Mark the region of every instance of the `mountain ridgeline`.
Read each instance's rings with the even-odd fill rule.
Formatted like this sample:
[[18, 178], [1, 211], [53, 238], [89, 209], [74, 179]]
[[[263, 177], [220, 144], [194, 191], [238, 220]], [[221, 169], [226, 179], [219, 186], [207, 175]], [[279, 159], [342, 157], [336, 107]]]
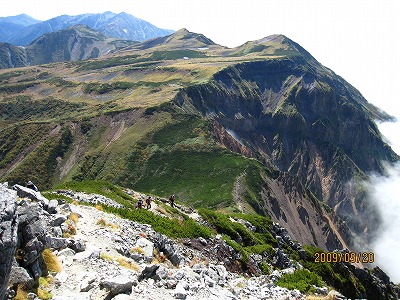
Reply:
[[100, 33], [95, 31], [84, 25], [76, 25], [63, 30], [57, 31], [53, 33], [48, 33], [38, 38], [26, 47], [19, 47], [4, 43], [0, 44], [0, 55], [1, 59], [0, 64], [0, 68], [11, 68], [67, 61], [74, 61], [95, 58], [105, 55], [112, 51], [128, 46], [135, 42], [107, 37]]
[[156, 37], [170, 34], [174, 31], [161, 29], [145, 21], [123, 12], [118, 14], [110, 12], [96, 14], [85, 14], [74, 16], [63, 15], [44, 21], [38, 21], [26, 15], [21, 15], [12, 17], [0, 18], [0, 41], [20, 46], [26, 46], [36, 39], [45, 34], [65, 29], [72, 26], [79, 25], [85, 25], [107, 36], [125, 40], [142, 41]]
[[[68, 181], [104, 180], [140, 191], [165, 197], [174, 192], [177, 200], [193, 206], [211, 208], [223, 213], [245, 212], [267, 215], [287, 229], [289, 234], [300, 243], [313, 245], [329, 250], [346, 248], [355, 249], [354, 238], [367, 245], [379, 218], [372, 203], [368, 202], [364, 194], [362, 182], [368, 178], [370, 172], [384, 173], [383, 164], [398, 161], [398, 157], [383, 140], [373, 119], [389, 120], [390, 116], [367, 102], [359, 92], [342, 78], [319, 63], [303, 48], [284, 36], [275, 35], [231, 49], [216, 44], [204, 36], [182, 29], [168, 36], [134, 44], [100, 58], [0, 71], [0, 180], [18, 184], [32, 179], [41, 189], [49, 189]], [[70, 38], [60, 39], [69, 48], [67, 55], [89, 58], [93, 50], [72, 46]]]

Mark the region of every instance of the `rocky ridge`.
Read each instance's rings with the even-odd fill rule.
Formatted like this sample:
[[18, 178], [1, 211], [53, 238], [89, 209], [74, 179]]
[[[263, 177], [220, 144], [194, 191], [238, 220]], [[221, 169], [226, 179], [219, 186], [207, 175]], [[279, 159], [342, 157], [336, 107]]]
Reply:
[[15, 252], [17, 244], [17, 227], [18, 229], [16, 209], [17, 208], [16, 201], [16, 192], [8, 189], [6, 185], [2, 184], [0, 186], [0, 254], [1, 252], [0, 261], [0, 274], [2, 274], [2, 277], [0, 277], [0, 299], [4, 298], [8, 282], [7, 283], [7, 279], [10, 273], [11, 269], [12, 262], [12, 258]]
[[[193, 239], [173, 240], [157, 232], [149, 225], [130, 221], [83, 204], [88, 202], [92, 204], [112, 205], [113, 200], [103, 196], [70, 191], [56, 191], [61, 194], [66, 194], [77, 202], [68, 203], [63, 199], [49, 200], [30, 189], [17, 185], [13, 187], [19, 197], [17, 201], [16, 193], [3, 184], [1, 188], [1, 195], [13, 195], [8, 201], [17, 208], [9, 215], [18, 220], [18, 237], [16, 258], [8, 256], [7, 260], [12, 263], [8, 286], [8, 298], [13, 298], [20, 285], [28, 289], [35, 287], [43, 290], [52, 295], [52, 299], [203, 299], [305, 299], [305, 295], [296, 290], [287, 290], [276, 285], [276, 281], [284, 274], [291, 273], [303, 267], [297, 262], [292, 261], [285, 252], [284, 244], [303, 255], [304, 251], [299, 243], [292, 240], [285, 229], [275, 223], [272, 229], [274, 235], [278, 242], [268, 275], [262, 275], [258, 267], [258, 262], [264, 258], [260, 255], [249, 255], [247, 274], [244, 275], [234, 262], [241, 256], [218, 235], [209, 239], [199, 238]], [[392, 288], [389, 278], [382, 271], [373, 269], [374, 276], [360, 268], [357, 272], [380, 292], [375, 299], [386, 299], [387, 291]], [[44, 257], [44, 249], [49, 249], [61, 267], [56, 272]], [[328, 287], [316, 287], [315, 291], [322, 295], [328, 295]], [[336, 291], [330, 291], [330, 299], [346, 299]], [[257, 230], [251, 223], [238, 219], [244, 225], [250, 229]], [[2, 229], [10, 217], [4, 218], [2, 213]], [[37, 294], [28, 293], [29, 299], [37, 299]], [[152, 211], [156, 211], [157, 203], [153, 203]]]
[[[136, 223], [102, 211], [90, 206], [67, 204], [64, 199], [46, 201], [36, 192], [18, 185], [13, 187], [21, 197], [18, 201], [19, 235], [17, 260], [12, 259], [13, 265], [10, 276], [8, 298], [13, 298], [18, 285], [33, 287], [40, 277], [46, 277], [51, 284], [46, 289], [52, 294], [54, 299], [134, 299], [138, 297], [142, 299], [202, 299], [206, 298], [241, 299], [298, 299], [303, 297], [299, 291], [292, 291], [276, 286], [274, 282], [282, 273], [295, 271], [293, 267], [280, 271], [276, 271], [272, 275], [246, 278], [227, 269], [217, 255], [222, 250], [235, 253], [219, 236], [209, 240], [204, 239], [188, 240], [180, 243], [154, 231], [150, 225]], [[42, 254], [45, 248], [50, 248], [62, 266], [62, 270], [57, 273], [50, 270], [43, 261]], [[65, 238], [67, 232], [71, 232], [71, 214], [78, 216], [75, 235]], [[93, 199], [93, 195], [69, 192], [69, 195], [84, 202]], [[98, 203], [110, 203], [111, 199], [106, 199], [102, 196], [97, 196]], [[191, 247], [192, 243], [200, 249], [207, 247], [210, 251], [201, 251]], [[37, 299], [36, 295], [30, 292], [29, 299]], [[2, 188], [8, 192], [12, 190]]]

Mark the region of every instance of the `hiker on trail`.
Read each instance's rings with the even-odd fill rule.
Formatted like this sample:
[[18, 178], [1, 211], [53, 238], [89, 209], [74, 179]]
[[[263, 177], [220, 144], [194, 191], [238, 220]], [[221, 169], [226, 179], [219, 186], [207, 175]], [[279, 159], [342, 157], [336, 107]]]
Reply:
[[175, 196], [172, 194], [169, 198], [169, 200], [171, 207], [174, 207], [174, 200]]
[[146, 200], [146, 208], [149, 209], [151, 208], [151, 198], [149, 195], [148, 198]]
[[26, 185], [26, 187], [31, 189], [35, 191], [36, 192], [38, 192], [38, 188], [34, 185], [32, 181], [28, 181]]
[[138, 209], [141, 209], [143, 205], [143, 201], [141, 197], [138, 201], [137, 206]]

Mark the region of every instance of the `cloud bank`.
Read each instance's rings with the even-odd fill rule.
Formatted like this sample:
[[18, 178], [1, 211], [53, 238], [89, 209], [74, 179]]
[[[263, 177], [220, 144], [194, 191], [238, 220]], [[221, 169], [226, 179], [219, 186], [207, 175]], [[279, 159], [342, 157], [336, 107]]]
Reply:
[[[371, 246], [375, 255], [375, 263], [386, 272], [394, 283], [400, 283], [400, 162], [393, 166], [387, 166], [387, 176], [372, 175], [368, 184], [369, 196], [374, 203], [381, 217], [382, 222], [379, 228], [376, 237]], [[379, 128], [385, 136], [395, 152], [399, 154], [400, 146], [399, 123], [384, 123], [379, 125]]]

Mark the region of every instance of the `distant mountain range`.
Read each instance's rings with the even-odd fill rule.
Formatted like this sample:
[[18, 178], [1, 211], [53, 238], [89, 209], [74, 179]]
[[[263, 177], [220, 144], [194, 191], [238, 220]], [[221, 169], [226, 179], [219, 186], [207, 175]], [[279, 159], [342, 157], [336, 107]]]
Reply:
[[141, 41], [171, 34], [172, 30], [161, 29], [155, 26], [150, 23], [123, 12], [118, 14], [109, 12], [98, 14], [85, 14], [74, 16], [63, 15], [44, 21], [38, 21], [25, 14], [11, 17], [6, 17], [0, 18], [0, 42], [8, 43], [19, 46], [26, 46], [39, 37], [45, 34], [65, 29], [71, 26], [78, 25], [85, 25], [107, 36], [126, 40]]
[[0, 68], [11, 68], [65, 61], [75, 61], [99, 57], [121, 48], [134, 44], [136, 42], [108, 37], [98, 32], [91, 29], [85, 25], [75, 25], [63, 30], [45, 34], [34, 41], [26, 47], [16, 46], [6, 43], [0, 43]]

